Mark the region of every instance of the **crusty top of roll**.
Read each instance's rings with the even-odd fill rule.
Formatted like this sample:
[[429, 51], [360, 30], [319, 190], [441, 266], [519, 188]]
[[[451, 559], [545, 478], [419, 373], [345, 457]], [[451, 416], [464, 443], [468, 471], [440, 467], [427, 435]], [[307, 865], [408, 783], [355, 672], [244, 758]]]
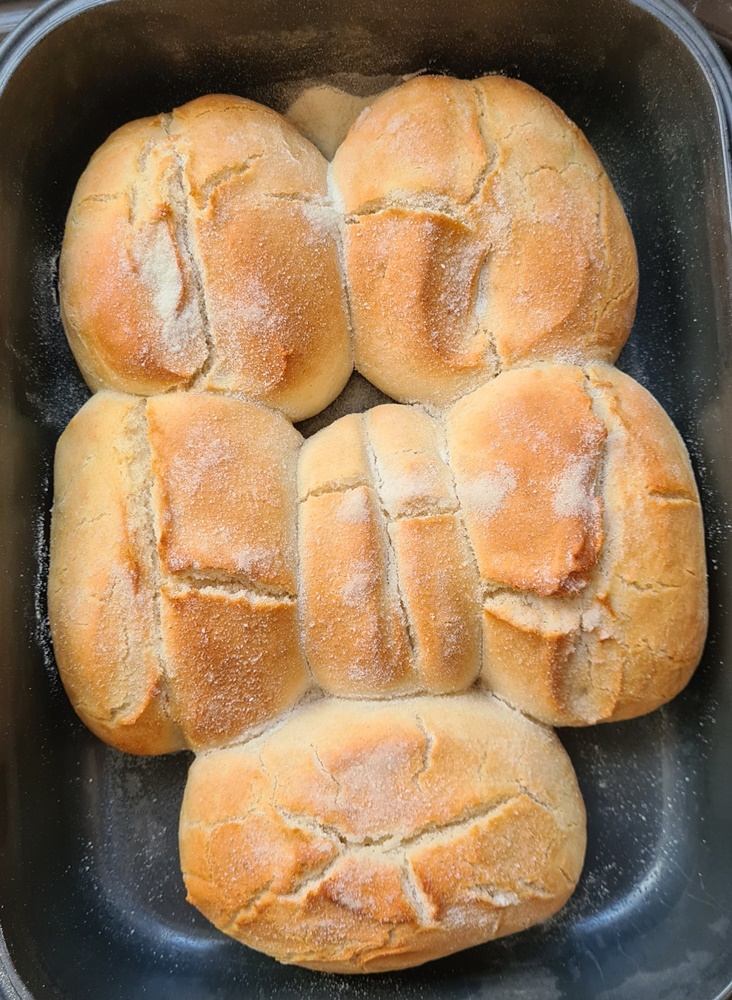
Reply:
[[190, 900], [224, 932], [281, 960], [333, 972], [370, 972], [411, 966], [517, 930], [553, 914], [571, 894], [581, 869], [585, 845], [585, 813], [572, 766], [555, 735], [489, 696], [475, 694], [443, 699], [407, 699], [384, 705], [360, 702], [324, 701], [297, 710], [283, 726], [246, 745], [198, 758], [191, 769], [182, 809], [180, 831], [181, 863]]
[[212, 747], [255, 730], [299, 698], [308, 680], [298, 637], [295, 538], [295, 474], [300, 435], [278, 414], [248, 403], [209, 394], [169, 394], [146, 400], [103, 391], [92, 398], [72, 420], [57, 444], [49, 580], [49, 616], [60, 675], [78, 714], [96, 734], [121, 750], [145, 754]]
[[[423, 75], [415, 78], [376, 97], [359, 116], [336, 153], [333, 171], [346, 215], [356, 215], [381, 206], [382, 202], [401, 195], [434, 199], [436, 206], [447, 201], [464, 204], [472, 199], [490, 160], [481, 131], [480, 115], [484, 112], [477, 99], [473, 83], [446, 76]], [[379, 169], [364, 169], [367, 153]]]
[[533, 716], [553, 725], [581, 725], [642, 715], [670, 699], [687, 683], [702, 654], [707, 624], [707, 595], [702, 514], [693, 473], [684, 444], [666, 413], [644, 388], [611, 366], [552, 366], [508, 372], [459, 401], [446, 418], [451, 466], [482, 580], [484, 621], [483, 679], [489, 688]]
[[480, 669], [480, 642], [478, 574], [458, 508], [452, 476], [445, 460], [441, 429], [422, 409], [388, 404], [340, 419], [305, 442], [298, 465], [300, 502], [299, 543], [304, 647], [315, 678], [327, 690], [338, 695], [383, 697], [426, 690], [435, 693], [466, 689]]
[[191, 387], [237, 392], [279, 409], [296, 421], [319, 411], [337, 396], [351, 371], [351, 353], [337, 243], [337, 218], [328, 205], [325, 159], [295, 128], [272, 110], [238, 97], [211, 94], [164, 115], [133, 122], [116, 131], [96, 152], [78, 183], [69, 213], [60, 264], [60, 298], [64, 326], [81, 370], [92, 388], [105, 387], [146, 394]]
[[423, 75], [385, 93], [360, 115], [333, 160], [333, 180], [346, 216], [346, 257], [358, 370], [394, 399], [445, 405], [484, 382], [503, 368], [541, 361], [614, 361], [632, 326], [637, 294], [637, 263], [632, 236], [619, 201], [600, 162], [584, 136], [550, 100], [522, 82], [492, 75], [472, 82]]
[[295, 526], [291, 507], [296, 456], [301, 438], [289, 424], [263, 408], [249, 406], [221, 397], [185, 397], [179, 393], [152, 398], [146, 408], [157, 532], [157, 549], [162, 571], [204, 581], [236, 582], [279, 596], [296, 596]]
[[[706, 630], [706, 579], [701, 511], [688, 456], [676, 430], [650, 394], [611, 367], [558, 365], [508, 371], [459, 401], [443, 421], [417, 407], [390, 404], [338, 420], [305, 442], [284, 418], [262, 408], [210, 394], [168, 394], [144, 401], [105, 392], [92, 400], [71, 423], [58, 445], [50, 594], [51, 621], [59, 665], [73, 702], [108, 740], [159, 753], [175, 746], [139, 721], [165, 688], [185, 745], [205, 746], [251, 731], [302, 694], [309, 678], [335, 696], [377, 698], [463, 691], [477, 679], [528, 714], [554, 725], [581, 725], [644, 714], [681, 690], [699, 660]], [[99, 619], [100, 594], [109, 610]]]
[[77, 713], [97, 736], [120, 749], [135, 753], [164, 753], [183, 748], [184, 741], [161, 696], [166, 681], [158, 652], [155, 569], [148, 548], [143, 496], [145, 474], [135, 446], [139, 423], [139, 402], [131, 397], [103, 392], [88, 402], [70, 422], [57, 444], [54, 471], [54, 499], [48, 591], [49, 618], [57, 664], [64, 686]]
[[[321, 411], [341, 390], [352, 368], [349, 321], [352, 325], [357, 369], [396, 400], [446, 405], [508, 367], [543, 361], [613, 361], [628, 336], [637, 299], [637, 264], [632, 236], [618, 199], [598, 159], [583, 135], [550, 100], [519, 81], [490, 76], [471, 82], [425, 75], [388, 91], [363, 110], [334, 156], [330, 186], [325, 159], [291, 124], [270, 109], [238, 97], [209, 94], [170, 113], [124, 125], [95, 152], [77, 187], [67, 221], [60, 266], [60, 307], [71, 346], [89, 384], [145, 394], [189, 388], [229, 391], [280, 409], [294, 421]], [[346, 296], [338, 260], [342, 212], [345, 218]]]
[[598, 558], [602, 542], [602, 500], [596, 488], [599, 463], [607, 429], [594, 413], [582, 370], [569, 366], [554, 366], [510, 372], [464, 398], [451, 411], [448, 422], [451, 462], [482, 579], [494, 587], [507, 586], [544, 596], [567, 593], [583, 588]]
[[[470, 82], [426, 75], [387, 92], [364, 108], [336, 153], [331, 173], [319, 151], [275, 112], [239, 98], [213, 95], [117, 130], [97, 152], [76, 187], [59, 264], [61, 309], [70, 344], [91, 387], [100, 391], [70, 423], [57, 447], [49, 581], [49, 617], [60, 675], [78, 714], [102, 740], [132, 753], [196, 752], [181, 811], [180, 852], [189, 900], [226, 933], [283, 961], [344, 974], [401, 969], [522, 929], [556, 913], [576, 886], [585, 850], [585, 813], [572, 766], [549, 725], [584, 725], [642, 715], [678, 693], [699, 661], [707, 624], [704, 539], [698, 494], [684, 444], [655, 399], [611, 367], [631, 328], [637, 293], [637, 265], [631, 232], [610, 181], [583, 135], [552, 102], [524, 84], [494, 76]], [[403, 405], [389, 404], [336, 420], [305, 443], [290, 422], [319, 412], [338, 394], [354, 365]]]

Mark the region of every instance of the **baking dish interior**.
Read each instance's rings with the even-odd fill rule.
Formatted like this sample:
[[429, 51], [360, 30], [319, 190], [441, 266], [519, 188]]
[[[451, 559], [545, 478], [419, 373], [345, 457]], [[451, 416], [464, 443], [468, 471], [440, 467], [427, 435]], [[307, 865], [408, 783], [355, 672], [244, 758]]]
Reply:
[[[0, 455], [0, 575], [0, 922], [17, 981], [34, 997], [179, 1000], [250, 997], [556, 998], [639, 1000], [685, 997], [713, 1000], [732, 978], [732, 799], [729, 794], [732, 728], [730, 657], [728, 507], [731, 498], [730, 423], [730, 224], [723, 126], [707, 73], [672, 29], [624, 0], [520, 0], [515, 3], [369, 0], [360, 3], [211, 0], [121, 0], [97, 6], [68, 2], [48, 5], [21, 44], [6, 50], [0, 70], [9, 75], [0, 98]], [[689, 688], [668, 707], [635, 722], [560, 733], [575, 763], [588, 808], [589, 850], [583, 881], [564, 912], [544, 926], [406, 973], [341, 980], [281, 966], [226, 939], [185, 903], [177, 860], [177, 817], [189, 757], [144, 760], [125, 756], [103, 746], [75, 719], [57, 679], [45, 621], [45, 573], [54, 440], [88, 395], [68, 350], [59, 319], [55, 282], [64, 218], [76, 180], [91, 153], [113, 128], [133, 118], [170, 108], [205, 92], [228, 91], [282, 106], [295, 81], [331, 78], [368, 93], [372, 78], [427, 69], [468, 77], [498, 71], [519, 77], [546, 92], [585, 130], [619, 191], [637, 241], [642, 281], [637, 321], [619, 365], [652, 391], [672, 416], [689, 446], [702, 489], [710, 566], [711, 628], [704, 660]]]

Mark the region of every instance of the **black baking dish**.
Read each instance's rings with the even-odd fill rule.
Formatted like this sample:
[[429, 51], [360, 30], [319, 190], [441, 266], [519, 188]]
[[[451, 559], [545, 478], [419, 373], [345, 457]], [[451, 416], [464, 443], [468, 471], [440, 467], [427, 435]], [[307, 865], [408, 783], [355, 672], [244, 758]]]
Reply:
[[[730, 166], [725, 106], [732, 107], [732, 89], [724, 64], [706, 36], [673, 0], [482, 0], [352, 0], [246, 0], [116, 0], [106, 3], [53, 0], [26, 21], [0, 53], [0, 870], [0, 995], [65, 1000], [227, 1000], [235, 998], [477, 998], [539, 1000], [722, 1000], [732, 981], [732, 669], [730, 507], [732, 500], [732, 392]], [[637, 322], [619, 364], [654, 393], [671, 414], [690, 448], [704, 498], [711, 588], [711, 629], [704, 661], [687, 691], [668, 707], [638, 721], [561, 734], [578, 770], [589, 813], [589, 855], [580, 888], [566, 909], [547, 925], [407, 973], [347, 979], [283, 967], [222, 937], [185, 903], [177, 859], [177, 815], [189, 758], [135, 759], [104, 747], [74, 718], [56, 676], [45, 623], [44, 573], [54, 444], [60, 430], [88, 395], [66, 347], [53, 288], [64, 217], [76, 179], [91, 153], [115, 126], [210, 91], [229, 91], [277, 105], [284, 81], [336, 76], [408, 73], [426, 68], [471, 77], [493, 70], [518, 76], [549, 94], [587, 132], [624, 202], [640, 252], [641, 290]]]

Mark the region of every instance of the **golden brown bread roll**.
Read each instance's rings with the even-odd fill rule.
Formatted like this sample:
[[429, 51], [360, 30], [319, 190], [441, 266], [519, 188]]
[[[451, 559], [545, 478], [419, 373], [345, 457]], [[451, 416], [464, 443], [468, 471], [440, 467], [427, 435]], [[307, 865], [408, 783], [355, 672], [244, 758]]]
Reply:
[[482, 581], [484, 613], [484, 684], [522, 710], [552, 725], [582, 725], [643, 715], [675, 696], [688, 681], [701, 656], [707, 627], [707, 593], [702, 511], [686, 448], [669, 418], [647, 391], [611, 366], [550, 366], [507, 373], [458, 402], [447, 418], [450, 461]]
[[133, 122], [116, 131], [94, 155], [79, 182], [69, 212], [60, 264], [60, 301], [64, 325], [74, 354], [89, 385], [145, 394], [188, 388], [236, 392], [279, 409], [296, 421], [320, 411], [338, 395], [353, 368], [342, 278], [338, 258], [338, 219], [328, 201], [325, 159], [295, 128], [270, 109], [237, 97], [213, 95], [197, 99], [169, 114]]
[[632, 236], [621, 205], [600, 162], [583, 135], [550, 100], [523, 83], [492, 75], [472, 82], [423, 75], [385, 93], [360, 115], [334, 157], [332, 174], [346, 220], [345, 249], [357, 369], [382, 390], [398, 400], [446, 405], [508, 367], [543, 361], [614, 361], [632, 326], [637, 296], [637, 263]]
[[594, 413], [583, 370], [570, 366], [553, 366], [505, 373], [491, 384], [463, 398], [448, 415], [447, 425], [451, 462], [481, 578], [494, 591], [502, 587], [546, 597], [572, 594], [584, 588], [603, 544], [602, 525], [603, 501], [597, 489], [599, 467], [607, 429]]
[[282, 416], [253, 405], [214, 395], [172, 394], [144, 400], [103, 391], [92, 398], [71, 422], [57, 444], [49, 581], [49, 614], [56, 657], [63, 683], [80, 717], [98, 736], [120, 749], [147, 754], [215, 746], [255, 729], [297, 700], [308, 681], [297, 630], [295, 542], [295, 465], [300, 436]]
[[585, 851], [585, 812], [571, 763], [555, 735], [489, 695], [472, 694], [449, 698], [402, 699], [389, 704], [324, 700], [298, 709], [284, 724], [247, 744], [198, 757], [190, 770], [180, 822], [181, 861], [189, 899], [223, 932], [284, 962], [332, 972], [375, 972], [412, 966], [518, 930], [550, 916], [565, 903], [577, 883]]
[[423, 691], [438, 693], [466, 689], [476, 677], [480, 666], [479, 578], [461, 518], [450, 471], [440, 453], [439, 426], [422, 410], [389, 404], [333, 423], [304, 444], [298, 466], [300, 505], [299, 539], [304, 647], [315, 678], [327, 691], [344, 696], [385, 696]]

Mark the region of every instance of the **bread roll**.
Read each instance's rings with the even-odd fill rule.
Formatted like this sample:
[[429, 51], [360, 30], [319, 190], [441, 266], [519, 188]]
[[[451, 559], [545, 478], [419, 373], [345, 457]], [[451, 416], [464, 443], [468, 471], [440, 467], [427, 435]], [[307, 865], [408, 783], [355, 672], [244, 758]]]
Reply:
[[387, 705], [364, 702], [323, 701], [300, 708], [283, 725], [249, 743], [198, 757], [190, 770], [180, 822], [181, 861], [189, 900], [225, 933], [284, 962], [332, 972], [375, 972], [412, 966], [521, 929], [547, 918], [563, 905], [576, 885], [585, 852], [585, 812], [572, 766], [556, 736], [490, 696], [473, 694], [449, 698], [404, 699]]
[[119, 749], [144, 755], [216, 746], [254, 730], [296, 701], [308, 682], [297, 629], [295, 538], [296, 514], [295, 475], [300, 436], [283, 417], [254, 405], [214, 395], [172, 394], [144, 400], [103, 391], [91, 399], [68, 425], [57, 446], [49, 580], [49, 615], [57, 663], [69, 697], [81, 718], [98, 736]]
[[338, 219], [328, 201], [325, 159], [296, 129], [270, 109], [237, 97], [213, 95], [197, 99], [169, 114], [133, 122], [114, 132], [94, 155], [79, 182], [69, 212], [60, 263], [60, 301], [64, 325], [73, 351], [89, 385], [145, 394], [189, 388], [235, 392], [278, 409], [295, 421], [317, 413], [339, 394], [353, 367], [338, 253]]
[[348, 415], [310, 438], [302, 448], [298, 469], [300, 499], [299, 540], [304, 647], [316, 681], [327, 691], [346, 697], [379, 697], [424, 691], [435, 693], [464, 690], [476, 677], [480, 667], [479, 592], [477, 570], [467, 540], [451, 476], [440, 450], [439, 427], [423, 410], [386, 404], [361, 415]]
[[521, 82], [495, 76], [468, 82], [447, 77], [421, 76], [385, 93], [360, 115], [334, 157], [332, 174], [346, 218], [345, 254], [354, 329], [356, 368], [379, 388], [397, 400], [447, 405], [508, 367], [545, 361], [614, 361], [632, 326], [637, 296], [637, 262], [632, 236], [620, 203], [599, 160], [582, 134], [550, 100]]
[[523, 711], [552, 725], [583, 725], [642, 715], [674, 697], [688, 681], [701, 656], [707, 625], [706, 569], [701, 505], [686, 450], [673, 424], [652, 396], [627, 376], [608, 366], [552, 366], [507, 372], [457, 403], [447, 418], [450, 461], [483, 585], [484, 642], [483, 683]]

